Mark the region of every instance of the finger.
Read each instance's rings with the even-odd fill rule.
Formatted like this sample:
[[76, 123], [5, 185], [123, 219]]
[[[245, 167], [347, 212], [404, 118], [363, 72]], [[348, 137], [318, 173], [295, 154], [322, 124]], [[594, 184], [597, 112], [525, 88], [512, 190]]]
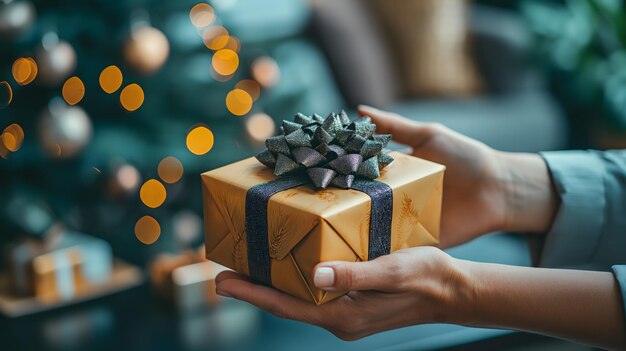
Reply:
[[279, 317], [301, 321], [314, 324], [319, 324], [319, 320], [315, 309], [315, 305], [308, 303], [274, 289], [252, 283], [242, 276], [235, 273], [235, 275], [225, 275], [219, 280], [216, 279], [216, 289], [217, 293], [223, 296], [231, 297], [248, 302]]
[[375, 260], [364, 262], [345, 262], [337, 261], [320, 263], [314, 269], [313, 279], [315, 286], [321, 289], [330, 291], [343, 290], [347, 290], [351, 291], [358, 290], [379, 290], [383, 291], [389, 288], [393, 278], [399, 273], [393, 270], [395, 269], [387, 265], [384, 260]]
[[216, 285], [217, 284], [221, 281], [228, 279], [240, 279], [250, 281], [252, 280], [248, 277], [239, 273], [233, 271], [227, 270], [222, 272], [220, 272], [215, 278]]
[[376, 124], [376, 133], [381, 134], [392, 134], [393, 139], [398, 142], [412, 146], [417, 147], [421, 145], [432, 136], [433, 132], [429, 124], [414, 121], [390, 112], [384, 111], [365, 105], [359, 105], [358, 109], [360, 116], [371, 116], [373, 124]]

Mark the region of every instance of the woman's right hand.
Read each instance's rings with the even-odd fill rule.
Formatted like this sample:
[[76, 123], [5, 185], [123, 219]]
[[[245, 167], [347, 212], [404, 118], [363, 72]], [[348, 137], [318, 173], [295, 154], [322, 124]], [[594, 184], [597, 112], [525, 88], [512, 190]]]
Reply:
[[359, 106], [360, 116], [370, 116], [377, 127], [377, 134], [391, 134], [394, 141], [411, 146], [413, 156], [422, 158], [445, 165], [442, 217], [440, 240], [441, 247], [445, 248], [463, 243], [483, 234], [498, 230], [541, 232], [547, 231], [552, 221], [553, 214], [556, 208], [556, 198], [545, 163], [540, 156], [533, 154], [519, 154], [499, 152], [482, 143], [455, 132], [439, 124], [416, 122], [390, 112], [383, 111], [367, 106]]

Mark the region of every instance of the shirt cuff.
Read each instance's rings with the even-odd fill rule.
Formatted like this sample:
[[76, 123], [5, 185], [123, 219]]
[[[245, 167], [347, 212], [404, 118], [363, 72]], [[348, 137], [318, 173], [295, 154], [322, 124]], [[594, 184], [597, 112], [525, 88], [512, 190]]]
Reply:
[[611, 267], [613, 271], [615, 277], [620, 289], [620, 293], [622, 298], [622, 306], [624, 309], [624, 314], [626, 317], [626, 265], [615, 265]]
[[581, 266], [587, 264], [592, 260], [605, 220], [605, 209], [606, 203], [604, 179], [605, 167], [602, 161], [595, 153], [587, 151], [558, 151], [539, 153], [544, 159], [550, 171], [554, 186], [561, 200], [560, 207], [550, 230], [546, 236], [539, 262], [540, 266], [548, 267]]

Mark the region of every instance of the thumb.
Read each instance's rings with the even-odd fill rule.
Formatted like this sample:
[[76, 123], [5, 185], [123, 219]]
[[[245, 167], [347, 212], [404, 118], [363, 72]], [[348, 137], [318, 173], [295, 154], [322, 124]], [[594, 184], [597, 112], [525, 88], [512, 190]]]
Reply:
[[384, 111], [365, 105], [358, 105], [358, 111], [361, 116], [367, 116], [371, 117], [373, 123], [376, 124], [376, 133], [381, 134], [391, 134], [394, 141], [414, 147], [419, 147], [430, 138], [433, 134], [432, 124], [414, 121], [391, 112]]
[[319, 264], [315, 267], [313, 277], [314, 285], [318, 288], [329, 291], [344, 290], [354, 291], [355, 290], [383, 290], [389, 288], [389, 277], [391, 272], [388, 271], [381, 260], [374, 260], [365, 262], [346, 262], [338, 261], [324, 262]]

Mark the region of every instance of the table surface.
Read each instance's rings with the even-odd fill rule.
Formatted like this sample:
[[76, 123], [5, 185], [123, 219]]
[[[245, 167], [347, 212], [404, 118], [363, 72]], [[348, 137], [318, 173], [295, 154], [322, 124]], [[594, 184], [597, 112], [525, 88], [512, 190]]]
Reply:
[[[0, 317], [1, 350], [231, 350], [349, 350], [426, 350], [444, 348], [502, 335], [509, 332], [500, 330], [471, 328], [439, 324], [416, 326], [386, 332], [354, 342], [344, 342], [321, 328], [277, 318], [242, 302], [231, 300], [218, 308], [182, 314], [154, 294], [149, 285], [145, 285], [96, 300], [40, 314], [12, 319]], [[523, 238], [499, 234], [486, 236], [470, 244], [449, 250], [450, 255], [462, 258], [502, 263], [529, 265], [527, 246]]]

